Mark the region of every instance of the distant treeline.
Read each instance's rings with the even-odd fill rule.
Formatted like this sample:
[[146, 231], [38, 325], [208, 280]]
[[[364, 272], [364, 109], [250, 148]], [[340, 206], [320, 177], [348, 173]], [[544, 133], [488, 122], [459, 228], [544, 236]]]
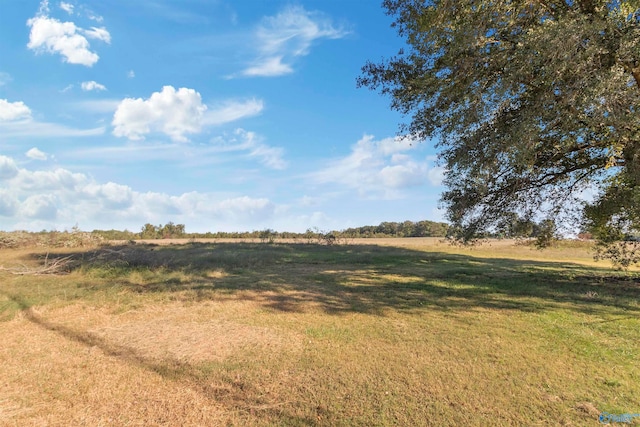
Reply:
[[[315, 228], [309, 228], [304, 233], [282, 232], [268, 229], [240, 232], [221, 232], [187, 233], [185, 225], [171, 223], [156, 225], [147, 223], [137, 232], [126, 230], [94, 230], [90, 232], [83, 232], [76, 226], [67, 231], [43, 230], [39, 232], [16, 231], [10, 232], [0, 231], [0, 247], [45, 246], [63, 247], [90, 246], [106, 241], [148, 239], [251, 239], [269, 243], [283, 239], [322, 244], [348, 243], [351, 238], [396, 238], [419, 237], [446, 237], [454, 231], [447, 223], [426, 221], [383, 222], [376, 226], [364, 226], [335, 231], [326, 231]], [[559, 239], [555, 223], [547, 219], [539, 222], [523, 220], [514, 214], [512, 221], [507, 221], [492, 232], [483, 234], [480, 238], [534, 238]], [[591, 235], [584, 230], [578, 236], [582, 239], [590, 239]], [[640, 241], [640, 237], [632, 236], [626, 240]]]
[[[190, 239], [212, 238], [227, 239], [256, 239], [265, 240], [284, 239], [321, 240], [327, 238], [339, 239], [352, 238], [395, 238], [418, 237], [446, 237], [452, 230], [446, 223], [423, 220], [425, 221], [383, 222], [378, 225], [372, 225], [329, 231], [311, 227], [302, 233], [292, 232], [281, 232], [270, 229], [236, 232], [222, 232], [186, 233], [186, 225], [170, 222], [166, 224], [155, 225], [148, 223], [143, 225], [139, 232], [112, 230], [95, 230], [90, 232], [95, 236], [108, 240], [163, 239], [185, 238]], [[538, 222], [527, 220], [523, 220], [514, 216], [513, 220], [504, 223], [492, 232], [485, 233], [479, 238], [533, 238], [543, 235], [556, 236], [556, 226], [553, 221], [545, 220]]]
[[376, 226], [365, 226], [354, 228], [349, 228], [338, 233], [346, 236], [363, 238], [372, 237], [446, 237], [449, 225], [445, 223], [429, 221], [428, 220], [415, 222], [410, 221], [398, 222], [383, 222]]
[[353, 238], [407, 237], [445, 237], [448, 229], [448, 224], [439, 222], [427, 221], [405, 221], [403, 222], [383, 222], [376, 226], [365, 226], [336, 231], [323, 231], [316, 228], [309, 228], [304, 233], [286, 232], [278, 232], [270, 229], [240, 232], [221, 232], [187, 233], [185, 225], [171, 223], [156, 225], [148, 223], [143, 226], [139, 232], [112, 230], [95, 230], [91, 233], [107, 240], [163, 239], [184, 238], [192, 238], [259, 239], [263, 240], [286, 239], [305, 239], [309, 241], [320, 239], [332, 238], [336, 239]]

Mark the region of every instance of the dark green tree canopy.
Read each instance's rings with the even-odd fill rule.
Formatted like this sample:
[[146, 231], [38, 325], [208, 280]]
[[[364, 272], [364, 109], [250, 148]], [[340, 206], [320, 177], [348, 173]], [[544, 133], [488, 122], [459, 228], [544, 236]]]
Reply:
[[411, 117], [410, 121], [402, 126], [401, 132], [420, 140], [435, 139], [441, 160], [447, 170], [442, 201], [448, 212], [448, 218], [462, 239], [469, 240], [480, 232], [494, 227], [516, 211], [525, 221], [534, 217], [556, 218], [576, 206], [575, 198], [588, 187], [597, 193], [596, 199], [582, 212], [591, 229], [624, 232], [640, 227], [640, 100], [640, 1], [564, 0], [384, 0], [384, 6], [395, 19], [394, 25], [409, 47], [394, 57], [365, 65], [358, 84], [390, 95], [393, 108]]

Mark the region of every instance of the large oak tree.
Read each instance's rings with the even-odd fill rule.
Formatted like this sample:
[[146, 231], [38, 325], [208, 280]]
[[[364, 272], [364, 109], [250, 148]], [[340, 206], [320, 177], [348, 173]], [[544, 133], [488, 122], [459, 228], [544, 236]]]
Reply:
[[[468, 240], [495, 227], [515, 212], [524, 220], [552, 218], [567, 214], [571, 207], [580, 206], [584, 222], [603, 242], [610, 244], [623, 235], [640, 229], [640, 1], [561, 0], [385, 0], [383, 4], [407, 46], [394, 57], [366, 64], [357, 83], [391, 96], [391, 107], [411, 117], [401, 128], [401, 132], [419, 140], [435, 140], [442, 161], [447, 170], [442, 200], [449, 219], [461, 239]], [[587, 190], [596, 193], [595, 199], [589, 205], [580, 205], [579, 198]]]

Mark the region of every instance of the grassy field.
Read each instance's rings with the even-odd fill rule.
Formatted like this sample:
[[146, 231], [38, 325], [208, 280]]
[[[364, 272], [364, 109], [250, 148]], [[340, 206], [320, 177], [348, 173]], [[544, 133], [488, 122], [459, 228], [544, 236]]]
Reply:
[[0, 249], [0, 426], [64, 426], [75, 425], [170, 426], [263, 425], [300, 426], [380, 426], [597, 425], [600, 412], [640, 414], [640, 280], [636, 272], [615, 272], [605, 263], [595, 264], [586, 244], [568, 244], [541, 252], [512, 242], [497, 242], [474, 249], [453, 248], [434, 239], [392, 239], [376, 241], [363, 240], [337, 246], [285, 243], [186, 242], [172, 245], [128, 244], [81, 249]]

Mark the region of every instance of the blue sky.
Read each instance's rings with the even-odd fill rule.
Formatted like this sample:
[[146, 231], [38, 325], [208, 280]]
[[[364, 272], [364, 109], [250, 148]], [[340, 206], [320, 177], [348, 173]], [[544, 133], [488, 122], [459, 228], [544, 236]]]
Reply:
[[304, 0], [293, 2], [246, 0], [80, 0], [56, 1], [0, 0], [0, 230], [67, 230], [76, 225], [83, 229], [128, 229], [137, 232], [145, 223], [162, 224], [170, 222], [185, 224], [187, 232], [260, 230], [303, 231], [311, 226], [326, 230], [394, 221], [442, 220], [442, 214], [437, 208], [443, 171], [436, 163], [432, 144], [398, 139], [396, 134], [403, 117], [389, 109], [389, 100], [372, 91], [356, 88], [356, 79], [366, 61], [392, 56], [403, 45], [377, 0]]

